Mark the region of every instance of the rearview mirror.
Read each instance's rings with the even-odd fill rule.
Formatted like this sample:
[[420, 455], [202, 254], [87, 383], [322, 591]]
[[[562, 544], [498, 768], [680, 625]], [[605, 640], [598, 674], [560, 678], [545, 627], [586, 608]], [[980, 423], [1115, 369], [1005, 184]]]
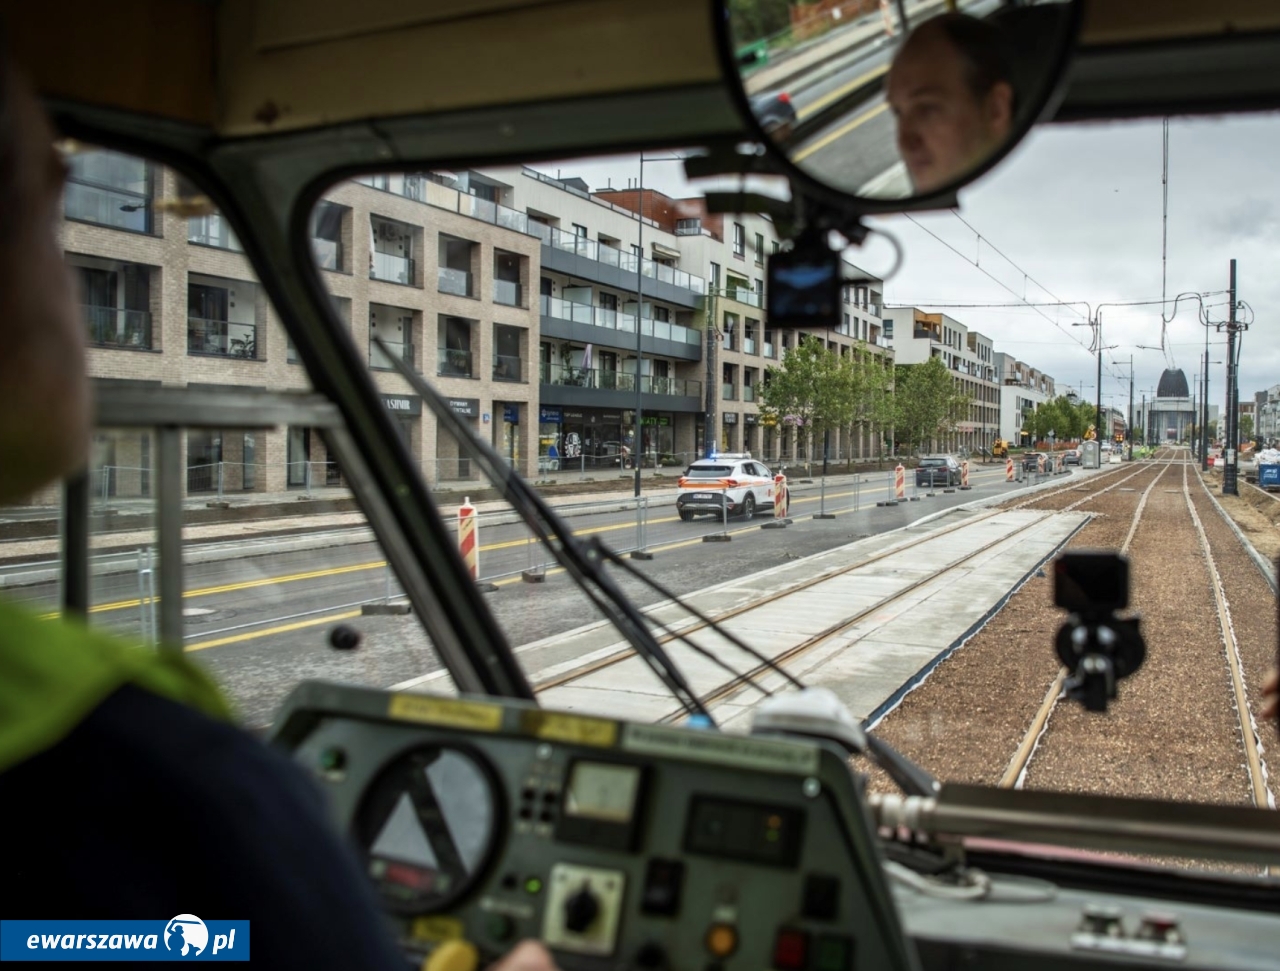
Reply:
[[867, 212], [901, 209], [916, 202], [948, 204], [958, 190], [1003, 158], [1056, 102], [1078, 29], [1080, 0], [826, 0], [799, 4], [781, 0], [722, 0], [716, 16], [722, 60], [744, 117], [791, 177], [816, 196]]

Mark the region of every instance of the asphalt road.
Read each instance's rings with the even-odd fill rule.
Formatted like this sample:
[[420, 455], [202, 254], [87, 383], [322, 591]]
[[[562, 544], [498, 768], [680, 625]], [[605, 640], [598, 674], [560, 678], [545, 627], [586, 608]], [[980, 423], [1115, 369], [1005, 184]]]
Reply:
[[[224, 684], [248, 725], [265, 726], [289, 689], [303, 678], [326, 678], [384, 687], [420, 675], [440, 665], [414, 616], [364, 616], [360, 605], [383, 599], [390, 577], [376, 543], [327, 532], [331, 545], [311, 550], [263, 552], [260, 541], [253, 549], [259, 554], [187, 565], [186, 650]], [[857, 487], [847, 481], [827, 489], [825, 509], [838, 515], [834, 520], [812, 520], [822, 504], [818, 484], [793, 481], [792, 526], [778, 530], [757, 528], [769, 519], [728, 521], [729, 542], [703, 543], [702, 535], [726, 530], [711, 518], [682, 523], [670, 505], [652, 509], [648, 531], [653, 561], [631, 561], [651, 577], [679, 593], [698, 589], [908, 524], [936, 510], [1018, 487], [1004, 482], [1004, 466], [972, 466], [972, 490], [946, 493], [893, 507], [874, 506], [889, 496], [889, 473], [874, 474]], [[481, 525], [481, 575], [497, 577], [497, 591], [486, 595], [511, 644], [518, 645], [562, 632], [599, 618], [598, 610], [559, 568], [548, 569], [544, 583], [524, 583], [519, 574], [530, 566], [530, 548], [523, 524]], [[126, 633], [139, 633], [143, 611], [136, 572], [94, 578], [92, 622]], [[634, 512], [619, 512], [616, 504], [570, 520], [580, 535], [599, 535], [617, 549], [635, 545]], [[340, 653], [327, 646], [327, 633], [340, 622], [354, 626], [364, 636], [360, 650]], [[9, 589], [6, 594], [47, 609], [57, 601], [55, 583]], [[641, 606], [666, 599], [634, 578], [621, 576], [621, 588]], [[391, 579], [392, 599], [400, 593]]]

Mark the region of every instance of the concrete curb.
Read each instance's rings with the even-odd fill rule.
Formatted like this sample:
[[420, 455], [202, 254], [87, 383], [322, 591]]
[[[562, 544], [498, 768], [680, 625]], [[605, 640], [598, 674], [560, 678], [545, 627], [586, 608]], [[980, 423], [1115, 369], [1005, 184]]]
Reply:
[[1234, 521], [1208, 487], [1203, 478], [1198, 475], [1202, 487], [1221, 517], [1232, 530], [1270, 587], [1273, 594], [1277, 593], [1277, 579], [1273, 567], [1267, 560], [1252, 544], [1238, 524]]

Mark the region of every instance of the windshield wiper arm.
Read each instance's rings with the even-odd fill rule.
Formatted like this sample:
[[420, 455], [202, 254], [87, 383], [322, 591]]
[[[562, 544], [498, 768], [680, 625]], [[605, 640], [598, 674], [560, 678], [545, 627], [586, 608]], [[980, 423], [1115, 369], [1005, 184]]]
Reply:
[[[558, 561], [592, 601], [623, 635], [687, 712], [703, 716], [713, 726], [715, 722], [681, 672], [649, 629], [641, 612], [626, 596], [587, 546], [577, 539], [559, 516], [490, 445], [478, 437], [452, 410], [442, 396], [399, 355], [394, 352], [376, 335], [372, 341], [423, 400], [444, 430], [449, 432], [512, 506], [537, 537], [546, 544]], [[559, 550], [552, 541], [552, 534], [559, 542]]]

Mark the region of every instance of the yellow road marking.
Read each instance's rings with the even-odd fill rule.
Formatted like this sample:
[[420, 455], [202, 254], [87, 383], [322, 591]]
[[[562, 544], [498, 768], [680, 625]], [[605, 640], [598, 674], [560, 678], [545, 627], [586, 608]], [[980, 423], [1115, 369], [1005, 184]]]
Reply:
[[821, 97], [797, 112], [798, 118], [803, 119], [821, 110], [827, 105], [847, 95], [853, 91], [888, 72], [889, 66], [886, 64], [880, 67], [867, 72], [832, 92]]
[[[307, 580], [380, 569], [386, 566], [386, 560], [380, 560], [273, 577], [269, 577], [183, 591], [183, 599], [195, 598]], [[141, 606], [142, 600], [135, 598], [91, 606], [90, 613], [100, 613]], [[573, 531], [573, 535], [589, 535], [634, 528], [634, 522], [622, 522]], [[518, 539], [481, 546], [481, 551], [494, 551], [526, 545], [528, 539]], [[819, 501], [820, 496], [793, 496], [792, 504]], [[854, 495], [854, 490], [828, 493], [827, 500], [843, 498]], [[651, 525], [678, 522], [678, 515], [650, 520]], [[886, 485], [869, 485], [865, 492], [885, 491], [892, 488]], [[42, 619], [56, 619], [61, 614], [55, 611], [40, 615]], [[682, 541], [659, 549], [673, 549], [687, 544]], [[980, 473], [970, 473], [972, 478]]]
[[887, 102], [880, 105], [864, 113], [791, 157], [793, 162], [800, 162], [834, 142], [844, 137], [861, 125], [887, 110]]
[[245, 633], [188, 644], [184, 646], [184, 651], [190, 652], [247, 641], [270, 635], [292, 631], [357, 617], [361, 615], [360, 609], [325, 616]]

